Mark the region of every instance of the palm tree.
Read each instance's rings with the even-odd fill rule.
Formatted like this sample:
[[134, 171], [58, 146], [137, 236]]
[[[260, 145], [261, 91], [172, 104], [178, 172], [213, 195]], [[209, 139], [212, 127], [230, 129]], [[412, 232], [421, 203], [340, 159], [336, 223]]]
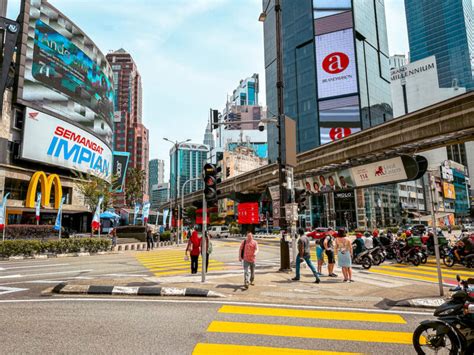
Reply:
[[130, 168], [127, 172], [125, 187], [127, 206], [132, 207], [136, 202], [141, 201], [145, 190], [144, 188], [145, 180], [145, 171], [135, 168]]

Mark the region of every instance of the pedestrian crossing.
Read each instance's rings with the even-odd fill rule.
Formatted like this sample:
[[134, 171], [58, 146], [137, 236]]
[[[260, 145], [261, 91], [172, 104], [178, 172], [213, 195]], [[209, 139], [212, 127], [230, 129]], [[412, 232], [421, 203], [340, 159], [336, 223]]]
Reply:
[[[374, 266], [370, 269], [367, 272], [379, 275], [383, 275], [401, 278], [403, 278], [434, 283], [438, 283], [438, 275], [434, 258], [430, 258], [426, 264], [422, 264], [419, 266], [414, 266], [410, 264], [387, 263], [387, 262], [378, 266]], [[474, 277], [474, 270], [457, 265], [451, 268], [445, 266], [441, 263], [441, 269], [443, 278], [443, 282], [447, 285], [453, 285], [457, 284], [456, 275], [458, 275], [464, 278]]]
[[212, 320], [207, 329], [206, 340], [197, 344], [192, 355], [236, 353], [240, 355], [255, 354], [349, 354], [369, 353], [379, 354], [390, 349], [395, 350], [399, 353], [412, 353], [412, 329], [401, 315], [392, 313], [348, 311], [336, 311], [270, 307], [266, 307], [231, 305], [222, 305], [219, 310], [215, 320]]
[[[190, 274], [190, 260], [184, 260], [185, 255], [184, 250], [168, 249], [162, 250], [136, 253], [135, 256], [138, 261], [156, 276], [169, 276]], [[225, 270], [224, 263], [213, 259], [211, 254], [210, 256], [208, 272], [214, 271]], [[201, 259], [200, 257], [198, 272], [201, 272]]]

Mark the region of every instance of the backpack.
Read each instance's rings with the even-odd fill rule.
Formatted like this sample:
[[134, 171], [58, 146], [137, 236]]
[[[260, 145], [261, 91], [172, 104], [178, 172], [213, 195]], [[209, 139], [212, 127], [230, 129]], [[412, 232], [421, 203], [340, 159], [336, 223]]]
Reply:
[[324, 249], [324, 240], [326, 240], [327, 238], [328, 241], [326, 250], [332, 250], [333, 246], [334, 238], [331, 236], [329, 235], [323, 240], [322, 245]]
[[246, 240], [244, 240], [243, 245], [241, 252], [241, 259], [244, 259], [244, 254], [245, 250]]

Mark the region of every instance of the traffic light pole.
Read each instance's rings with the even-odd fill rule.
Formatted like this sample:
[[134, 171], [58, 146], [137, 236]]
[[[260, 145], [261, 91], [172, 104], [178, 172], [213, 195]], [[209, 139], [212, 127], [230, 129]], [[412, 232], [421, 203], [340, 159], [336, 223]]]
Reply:
[[207, 248], [207, 242], [206, 238], [207, 232], [207, 202], [205, 196], [205, 194], [203, 194], [203, 209], [202, 216], [203, 220], [202, 227], [201, 250], [202, 258], [202, 275], [201, 282], [205, 283], [206, 279], [206, 270]]

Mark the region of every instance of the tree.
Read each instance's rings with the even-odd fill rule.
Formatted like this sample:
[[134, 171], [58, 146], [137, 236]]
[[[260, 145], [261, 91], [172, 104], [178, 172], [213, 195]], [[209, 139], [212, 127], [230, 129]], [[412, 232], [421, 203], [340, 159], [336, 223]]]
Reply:
[[95, 176], [87, 175], [80, 174], [77, 174], [78, 179], [76, 183], [77, 188], [82, 194], [84, 198], [84, 203], [88, 208], [92, 212], [94, 212], [97, 206], [100, 197], [103, 197], [102, 209], [104, 210], [110, 206], [112, 206], [113, 199], [111, 189], [110, 191], [111, 184], [105, 180]]
[[143, 197], [144, 192], [145, 176], [145, 171], [135, 168], [130, 168], [127, 172], [125, 187], [127, 205], [131, 207], [137, 202], [141, 201]]

